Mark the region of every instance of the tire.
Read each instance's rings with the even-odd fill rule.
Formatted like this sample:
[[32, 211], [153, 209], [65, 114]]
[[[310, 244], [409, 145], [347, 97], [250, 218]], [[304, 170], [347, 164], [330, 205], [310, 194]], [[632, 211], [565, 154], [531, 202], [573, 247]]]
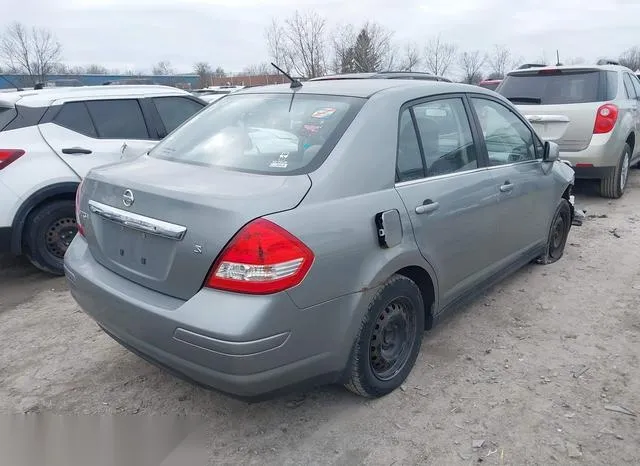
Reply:
[[600, 182], [600, 195], [606, 198], [617, 199], [621, 197], [624, 193], [628, 179], [630, 165], [631, 149], [629, 145], [625, 144], [622, 154], [614, 171]]
[[[400, 275], [394, 275], [381, 287], [369, 305], [367, 313], [363, 319], [351, 353], [351, 358], [347, 371], [348, 380], [345, 385], [347, 389], [358, 395], [369, 398], [381, 397], [393, 391], [403, 383], [413, 367], [419, 353], [425, 326], [425, 309], [420, 290], [416, 284], [408, 278]], [[382, 348], [382, 341], [388, 336], [390, 340], [395, 340], [394, 344], [389, 344], [390, 348]], [[386, 319], [385, 325], [380, 324]], [[389, 333], [384, 332], [387, 328]]]
[[546, 246], [545, 253], [537, 259], [537, 263], [545, 265], [553, 263], [562, 258], [570, 230], [572, 225], [571, 210], [569, 202], [563, 198], [556, 209], [551, 225]]
[[75, 204], [73, 200], [60, 200], [48, 203], [36, 209], [27, 219], [23, 242], [25, 246], [25, 254], [34, 266], [43, 271], [55, 275], [64, 275], [63, 265], [64, 253], [76, 233]]

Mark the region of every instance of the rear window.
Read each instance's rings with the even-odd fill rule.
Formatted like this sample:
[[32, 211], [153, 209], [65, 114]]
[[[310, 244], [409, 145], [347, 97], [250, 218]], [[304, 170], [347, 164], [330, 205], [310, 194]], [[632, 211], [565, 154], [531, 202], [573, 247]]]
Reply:
[[197, 115], [158, 144], [148, 155], [152, 157], [194, 164], [262, 174], [291, 175], [308, 173], [318, 167], [334, 147], [363, 104], [365, 99], [337, 96], [294, 94], [233, 94], [223, 98]]
[[598, 102], [615, 98], [617, 91], [617, 76], [613, 72], [609, 78], [607, 73], [596, 70], [580, 70], [576, 71], [570, 70], [539, 70], [531, 72], [513, 74], [507, 76], [500, 87], [498, 92], [516, 104], [564, 104]]
[[16, 117], [17, 113], [14, 107], [0, 107], [0, 130], [4, 129], [12, 120]]

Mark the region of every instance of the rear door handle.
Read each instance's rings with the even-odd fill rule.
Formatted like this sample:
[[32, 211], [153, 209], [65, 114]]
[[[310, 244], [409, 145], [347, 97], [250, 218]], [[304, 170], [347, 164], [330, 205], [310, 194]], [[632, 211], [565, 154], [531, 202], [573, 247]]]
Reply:
[[63, 148], [62, 151], [63, 154], [92, 154], [92, 151], [88, 149], [78, 147], [75, 147], [71, 148]]
[[435, 211], [439, 208], [439, 204], [438, 202], [434, 202], [429, 199], [426, 199], [423, 204], [416, 207], [415, 210], [416, 214], [423, 214], [430, 213]]
[[512, 184], [509, 182], [504, 182], [506, 183], [501, 186], [500, 187], [500, 191], [504, 193], [511, 192], [513, 189], [513, 184]]

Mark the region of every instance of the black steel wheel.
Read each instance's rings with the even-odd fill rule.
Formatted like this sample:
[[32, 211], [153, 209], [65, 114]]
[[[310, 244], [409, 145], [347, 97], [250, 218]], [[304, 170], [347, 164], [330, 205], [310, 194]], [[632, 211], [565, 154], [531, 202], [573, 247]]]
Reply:
[[551, 225], [547, 242], [545, 253], [537, 261], [542, 264], [550, 264], [555, 262], [562, 258], [572, 223], [571, 208], [569, 202], [563, 198], [556, 209]]
[[403, 297], [392, 301], [378, 314], [370, 342], [369, 358], [372, 370], [375, 376], [381, 380], [386, 381], [392, 379], [406, 365], [411, 353], [411, 343], [415, 340], [416, 326], [415, 312], [409, 299]]
[[45, 272], [56, 275], [64, 275], [63, 262], [64, 256], [77, 231], [75, 216], [75, 204], [73, 200], [56, 200], [38, 207], [28, 216], [23, 237], [23, 247], [25, 253], [34, 266]]
[[418, 356], [425, 327], [425, 307], [420, 289], [411, 279], [401, 275], [395, 275], [379, 288], [369, 305], [368, 310], [363, 319], [353, 347], [350, 361], [347, 369], [345, 386], [352, 392], [365, 397], [379, 397], [390, 393], [402, 384], [412, 369]]

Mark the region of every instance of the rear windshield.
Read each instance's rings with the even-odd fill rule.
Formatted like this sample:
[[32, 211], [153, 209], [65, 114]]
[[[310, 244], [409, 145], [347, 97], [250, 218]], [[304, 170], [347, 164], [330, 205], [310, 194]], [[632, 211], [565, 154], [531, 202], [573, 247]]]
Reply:
[[0, 107], [0, 131], [3, 129], [16, 117], [17, 113], [14, 107]]
[[530, 72], [513, 74], [507, 76], [498, 90], [498, 92], [516, 104], [540, 104], [544, 105], [598, 102], [606, 100], [614, 99], [617, 92], [617, 80], [614, 72], [612, 78], [607, 79], [607, 73], [596, 70], [581, 70], [577, 71], [557, 70], [539, 70]]
[[308, 173], [318, 167], [333, 148], [364, 103], [364, 99], [338, 96], [293, 94], [232, 94], [222, 98], [170, 134], [148, 154], [153, 157], [181, 162], [263, 174], [291, 175]]
[[499, 82], [492, 82], [488, 83], [480, 83], [479, 86], [487, 89], [495, 91], [499, 85], [501, 83]]

